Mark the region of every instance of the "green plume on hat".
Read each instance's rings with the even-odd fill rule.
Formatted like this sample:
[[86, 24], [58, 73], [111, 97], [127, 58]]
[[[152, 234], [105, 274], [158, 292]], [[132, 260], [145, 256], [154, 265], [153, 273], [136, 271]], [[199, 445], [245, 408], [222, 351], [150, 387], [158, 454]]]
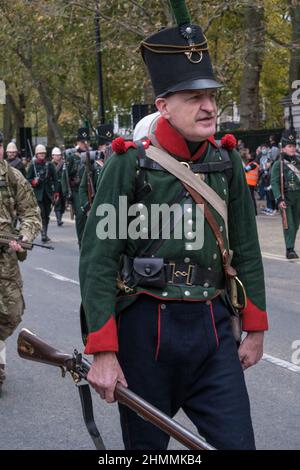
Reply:
[[170, 0], [170, 3], [178, 26], [180, 26], [191, 22], [191, 18], [186, 5], [185, 0]]

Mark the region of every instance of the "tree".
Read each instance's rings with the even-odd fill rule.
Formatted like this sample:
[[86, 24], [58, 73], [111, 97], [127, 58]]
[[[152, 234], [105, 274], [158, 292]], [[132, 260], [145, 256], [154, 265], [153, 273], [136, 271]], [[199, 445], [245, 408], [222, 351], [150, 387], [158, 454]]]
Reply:
[[240, 99], [240, 103], [241, 127], [247, 129], [256, 129], [260, 127], [260, 116], [259, 93], [260, 76], [262, 71], [265, 46], [265, 42], [264, 35], [265, 31], [264, 18], [264, 8], [263, 1], [259, 0], [251, 1], [246, 0], [244, 17], [245, 37], [243, 75], [241, 84]]

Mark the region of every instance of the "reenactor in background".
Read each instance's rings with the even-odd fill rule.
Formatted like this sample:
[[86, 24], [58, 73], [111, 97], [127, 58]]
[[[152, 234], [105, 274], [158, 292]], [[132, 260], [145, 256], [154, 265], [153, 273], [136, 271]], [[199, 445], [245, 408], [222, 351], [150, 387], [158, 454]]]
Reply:
[[[3, 136], [0, 131], [0, 231], [14, 234], [18, 233], [23, 241], [27, 241], [32, 242], [40, 230], [41, 224], [40, 211], [30, 185], [20, 172], [9, 166], [7, 161], [3, 159]], [[2, 385], [5, 378], [6, 351], [5, 342], [8, 337], [12, 334], [21, 321], [25, 306], [22, 293], [22, 281], [18, 261], [23, 261], [26, 257], [26, 253], [17, 242], [11, 241], [9, 248], [0, 246], [0, 397], [1, 395]], [[15, 222], [18, 218], [21, 222], [17, 233], [15, 227]]]
[[70, 186], [71, 194], [71, 201], [75, 217], [76, 231], [79, 246], [80, 248], [83, 233], [86, 221], [86, 214], [82, 211], [80, 201], [79, 192], [80, 182], [84, 171], [84, 167], [82, 164], [81, 154], [89, 150], [89, 128], [79, 128], [77, 137], [76, 148], [65, 150], [66, 169], [63, 173], [62, 180], [62, 189], [64, 194], [68, 195]]
[[[113, 137], [113, 124], [104, 124], [97, 127], [98, 143], [98, 150], [96, 153], [96, 158], [91, 158], [90, 163], [85, 159], [83, 163], [85, 167], [81, 181], [79, 191], [80, 202], [82, 211], [86, 214], [89, 212], [95, 194], [97, 189], [97, 184], [105, 161], [108, 159], [112, 152], [111, 148], [111, 144]], [[92, 155], [96, 152], [92, 152]]]
[[42, 229], [41, 234], [43, 243], [51, 240], [48, 236], [48, 228], [52, 204], [57, 202], [59, 198], [57, 174], [54, 164], [46, 160], [46, 147], [40, 144], [36, 146], [35, 153], [35, 157], [29, 167], [27, 177], [32, 186], [41, 211], [42, 225]]
[[101, 152], [100, 160], [101, 158], [105, 163], [107, 159], [111, 156], [112, 152], [111, 144], [114, 137], [114, 128], [113, 124], [109, 123], [111, 124], [103, 124], [97, 127], [98, 145], [98, 151]]
[[58, 227], [63, 225], [62, 217], [65, 211], [65, 197], [63, 194], [61, 181], [62, 181], [63, 166], [64, 164], [62, 157], [62, 152], [58, 147], [54, 147], [52, 151], [52, 162], [55, 167], [57, 175], [59, 199], [55, 203], [54, 207], [54, 211], [56, 216]]
[[26, 170], [21, 160], [18, 155], [18, 150], [16, 145], [14, 142], [10, 142], [7, 146], [6, 150], [7, 160], [9, 164], [9, 165], [18, 170], [22, 173], [25, 178], [26, 176]]
[[283, 229], [286, 248], [286, 259], [297, 259], [299, 257], [295, 251], [295, 243], [300, 220], [300, 159], [296, 154], [296, 134], [294, 130], [285, 130], [282, 135], [281, 141], [282, 147], [282, 151], [279, 159], [273, 165], [271, 175], [271, 184], [276, 202], [283, 215]]

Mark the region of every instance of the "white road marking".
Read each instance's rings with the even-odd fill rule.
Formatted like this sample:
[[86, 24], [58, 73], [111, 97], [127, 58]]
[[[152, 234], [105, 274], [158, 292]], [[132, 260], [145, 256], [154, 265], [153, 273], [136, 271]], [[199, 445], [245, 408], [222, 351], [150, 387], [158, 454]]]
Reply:
[[263, 252], [262, 253], [262, 257], [265, 258], [277, 260], [281, 261], [290, 262], [298, 264], [300, 263], [300, 261], [299, 259], [293, 260], [287, 260], [285, 256], [277, 255], [271, 253]]
[[68, 282], [74, 284], [79, 285], [79, 282], [75, 280], [68, 278], [56, 273], [50, 271], [43, 268], [35, 268], [35, 269], [43, 272], [47, 274], [51, 277], [57, 280], [64, 282]]
[[300, 374], [300, 367], [294, 364], [276, 357], [266, 354], [264, 354], [262, 359], [275, 365], [282, 368], [287, 369], [290, 371]]
[[[289, 362], [273, 356], [266, 354], [264, 354], [262, 359], [265, 361], [282, 368], [287, 369], [293, 372], [298, 373], [300, 374], [300, 367]], [[37, 268], [35, 269], [41, 271], [55, 279], [59, 281], [65, 282], [69, 282], [73, 284], [79, 285], [79, 282], [56, 273], [50, 271], [43, 268]]]

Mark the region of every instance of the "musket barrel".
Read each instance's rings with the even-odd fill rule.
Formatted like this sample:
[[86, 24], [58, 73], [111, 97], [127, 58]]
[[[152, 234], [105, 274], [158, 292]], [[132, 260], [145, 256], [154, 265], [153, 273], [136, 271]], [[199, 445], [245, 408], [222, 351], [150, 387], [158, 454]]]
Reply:
[[197, 435], [190, 431], [174, 420], [131, 391], [120, 384], [117, 384], [115, 391], [115, 397], [118, 402], [128, 407], [160, 429], [181, 443], [189, 449], [194, 450], [215, 450], [215, 449]]

